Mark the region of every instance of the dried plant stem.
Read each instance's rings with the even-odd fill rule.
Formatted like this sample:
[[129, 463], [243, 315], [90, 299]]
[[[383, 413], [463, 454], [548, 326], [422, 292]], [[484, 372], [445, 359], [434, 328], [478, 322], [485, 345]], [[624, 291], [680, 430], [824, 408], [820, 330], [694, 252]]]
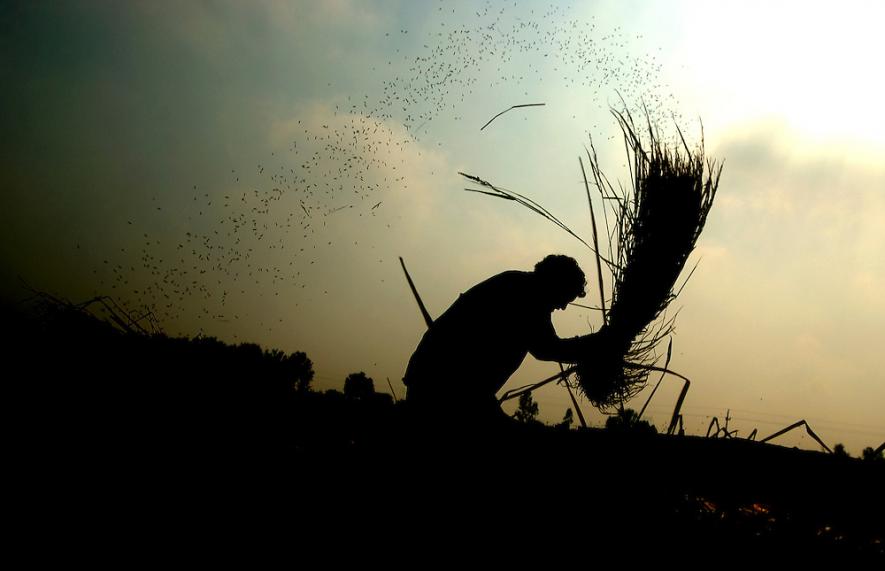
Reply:
[[500, 116], [514, 109], [528, 107], [545, 106], [545, 103], [534, 103], [530, 104], [521, 104], [512, 106], [505, 110], [500, 112], [493, 117], [486, 123], [480, 128], [480, 131], [484, 130], [491, 123]]
[[428, 328], [432, 325], [433, 321], [422, 300], [406, 268], [403, 258], [399, 257], [405, 276], [418, 305], [426, 324]]
[[[587, 428], [587, 424], [582, 411], [568, 382], [567, 378], [563, 378], [562, 381], [566, 388], [580, 422], [583, 428]], [[562, 363], [559, 363], [560, 371], [564, 371], [564, 367]]]
[[795, 429], [804, 426], [808, 434], [825, 449], [832, 454], [832, 451], [814, 432], [805, 420], [801, 420], [761, 440], [760, 443], [764, 443]]
[[583, 177], [588, 203], [590, 214], [594, 249], [596, 254], [596, 262], [601, 310], [604, 324], [608, 323], [605, 301], [605, 295], [599, 250], [596, 222], [589, 186], [583, 162], [579, 155], [579, 163]]

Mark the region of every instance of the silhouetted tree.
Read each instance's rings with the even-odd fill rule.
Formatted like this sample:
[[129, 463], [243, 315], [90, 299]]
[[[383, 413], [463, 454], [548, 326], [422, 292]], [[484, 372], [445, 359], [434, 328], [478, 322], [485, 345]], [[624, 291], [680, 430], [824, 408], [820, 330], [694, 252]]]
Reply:
[[606, 429], [621, 431], [630, 431], [642, 433], [657, 434], [656, 428], [648, 421], [640, 420], [637, 412], [632, 409], [627, 408], [621, 410], [615, 415], [608, 417], [606, 421]]
[[310, 385], [313, 379], [314, 373], [311, 362], [303, 352], [296, 352], [289, 354], [277, 349], [272, 349], [265, 352], [263, 356], [268, 375], [273, 377], [274, 382], [278, 384], [278, 388], [287, 393], [294, 390], [298, 393], [304, 393], [310, 390]]
[[833, 455], [840, 457], [850, 457], [850, 454], [846, 450], [842, 443], [836, 443], [833, 449]]
[[347, 400], [365, 400], [375, 394], [374, 381], [363, 372], [359, 372], [351, 374], [346, 378], [344, 386], [344, 395]]
[[521, 395], [519, 399], [518, 408], [512, 417], [519, 422], [528, 423], [538, 422], [535, 420], [539, 413], [539, 406], [534, 400], [531, 394], [527, 392]]
[[561, 422], [555, 425], [555, 428], [565, 430], [569, 430], [574, 421], [574, 416], [571, 408], [568, 408], [565, 413], [563, 418]]
[[305, 353], [301, 352], [293, 352], [284, 359], [283, 364], [288, 379], [293, 385], [295, 390], [301, 394], [310, 390], [310, 386], [314, 376], [314, 372], [312, 368], [312, 363]]

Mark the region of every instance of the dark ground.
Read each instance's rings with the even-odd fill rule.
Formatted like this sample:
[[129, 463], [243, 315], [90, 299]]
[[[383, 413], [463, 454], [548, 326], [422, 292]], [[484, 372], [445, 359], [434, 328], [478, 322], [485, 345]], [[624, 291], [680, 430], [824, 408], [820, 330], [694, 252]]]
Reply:
[[[214, 537], [242, 537], [270, 527], [295, 549], [311, 549], [320, 538], [340, 547], [372, 541], [396, 551], [403, 545], [425, 545], [439, 553], [468, 549], [568, 553], [584, 559], [615, 553], [622, 559], [729, 564], [768, 561], [843, 565], [885, 560], [885, 464], [747, 441], [517, 425], [491, 433], [463, 429], [454, 410], [449, 425], [429, 430], [386, 395], [309, 391], [310, 362], [302, 356], [267, 352], [253, 345], [229, 346], [212, 339], [172, 339], [165, 336], [124, 333], [107, 323], [70, 310], [29, 315], [7, 307], [3, 341], [10, 441], [8, 494], [21, 531], [79, 537], [84, 534], [127, 547], [134, 537], [150, 537], [155, 548], [212, 530]], [[93, 543], [77, 541], [80, 551]]]

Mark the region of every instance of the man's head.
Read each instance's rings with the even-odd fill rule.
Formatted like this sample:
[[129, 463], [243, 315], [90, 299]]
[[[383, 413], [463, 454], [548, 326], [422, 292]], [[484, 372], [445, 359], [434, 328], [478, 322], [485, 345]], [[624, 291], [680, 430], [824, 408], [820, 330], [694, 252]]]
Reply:
[[586, 282], [585, 275], [578, 265], [575, 259], [564, 255], [549, 255], [535, 265], [534, 273], [538, 278], [542, 293], [550, 303], [552, 309], [563, 309], [578, 297], [584, 297]]

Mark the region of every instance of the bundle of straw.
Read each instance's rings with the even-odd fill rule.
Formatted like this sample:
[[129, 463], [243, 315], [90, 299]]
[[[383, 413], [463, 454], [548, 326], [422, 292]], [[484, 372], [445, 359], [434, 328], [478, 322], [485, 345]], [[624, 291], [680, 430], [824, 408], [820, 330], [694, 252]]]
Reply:
[[[614, 228], [609, 227], [608, 211], [604, 209], [608, 253], [605, 257], [600, 250], [589, 182], [584, 171], [584, 181], [590, 208], [593, 242], [592, 246], [536, 202], [521, 194], [495, 185], [474, 175], [459, 173], [484, 188], [465, 190], [513, 201], [539, 214], [573, 236], [595, 253], [603, 317], [606, 327], [607, 350], [596, 352], [559, 375], [513, 393], [508, 398], [574, 373], [575, 384], [596, 407], [605, 410], [621, 404], [644, 389], [650, 371], [673, 372], [656, 366], [658, 344], [672, 332], [675, 318], [660, 318], [685, 284], [674, 292], [676, 282], [703, 228], [717, 190], [722, 166], [705, 158], [703, 138], [696, 149], [690, 149], [678, 127], [681, 146], [664, 142], [646, 112], [647, 140], [643, 140], [629, 111], [611, 110], [623, 134], [631, 172], [631, 187], [616, 189], [602, 172], [592, 141], [587, 152], [593, 181], [605, 204], [613, 204]], [[606, 312], [606, 299], [602, 269], [604, 263], [611, 273], [612, 291], [610, 310]]]
[[615, 340], [615, 350], [584, 363], [577, 363], [576, 374], [577, 384], [596, 407], [604, 409], [623, 402], [638, 393], [646, 384], [650, 366], [656, 361], [656, 346], [673, 331], [673, 319], [657, 321], [681, 290], [673, 290], [703, 228], [717, 190], [722, 166], [705, 159], [703, 140], [695, 150], [690, 149], [678, 128], [681, 146], [664, 143], [646, 114], [648, 140], [643, 141], [630, 113], [612, 110], [622, 131], [631, 167], [632, 188], [617, 191], [602, 172], [592, 141], [588, 156], [594, 183], [604, 198], [615, 201], [615, 227], [608, 235], [612, 262], [608, 264], [612, 278], [612, 302], [606, 318], [610, 338]]

